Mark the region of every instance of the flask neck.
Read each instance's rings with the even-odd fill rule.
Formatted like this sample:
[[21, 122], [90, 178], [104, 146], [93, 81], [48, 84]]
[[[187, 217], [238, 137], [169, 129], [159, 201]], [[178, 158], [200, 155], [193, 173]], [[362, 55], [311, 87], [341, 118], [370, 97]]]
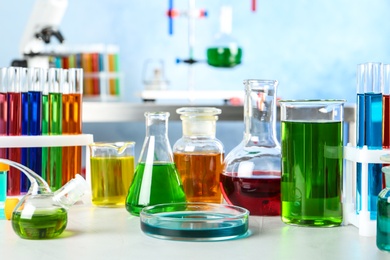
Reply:
[[139, 160], [139, 162], [143, 162], [152, 164], [157, 161], [160, 162], [173, 162], [173, 157], [171, 148], [168, 137], [168, 123], [169, 113], [165, 112], [158, 112], [154, 113], [146, 113], [146, 134]]
[[182, 123], [183, 136], [188, 137], [205, 137], [214, 138], [216, 134], [216, 116], [212, 116], [212, 118], [208, 119], [201, 119], [183, 120]]
[[257, 85], [258, 81], [255, 81], [256, 85], [251, 82], [247, 82], [246, 89], [246, 98], [244, 106], [245, 136], [248, 139], [255, 144], [265, 146], [280, 146], [276, 136], [276, 84], [264, 84]]

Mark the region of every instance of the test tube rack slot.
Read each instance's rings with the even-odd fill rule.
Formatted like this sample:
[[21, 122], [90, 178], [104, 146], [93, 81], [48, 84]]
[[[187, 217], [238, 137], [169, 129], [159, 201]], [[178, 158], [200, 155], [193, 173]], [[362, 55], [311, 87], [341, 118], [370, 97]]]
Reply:
[[[381, 164], [386, 163], [380, 158], [385, 155], [390, 154], [390, 150], [384, 149], [373, 150], [364, 145], [362, 148], [355, 147], [350, 144], [344, 147], [343, 154], [345, 161], [345, 172], [343, 190], [343, 224], [346, 225], [352, 224], [359, 229], [359, 235], [364, 236], [376, 236], [376, 220], [370, 219], [370, 212], [368, 209], [368, 164], [372, 163], [377, 164]], [[356, 211], [356, 188], [357, 184], [356, 171], [356, 163], [362, 163], [361, 182], [361, 209], [358, 215]]]

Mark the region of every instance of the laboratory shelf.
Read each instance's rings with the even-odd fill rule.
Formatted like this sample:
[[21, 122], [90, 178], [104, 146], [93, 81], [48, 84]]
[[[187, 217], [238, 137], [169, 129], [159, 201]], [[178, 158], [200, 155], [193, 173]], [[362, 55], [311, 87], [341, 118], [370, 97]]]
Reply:
[[66, 259], [206, 259], [297, 259], [301, 260], [310, 259], [390, 259], [389, 253], [378, 250], [376, 246], [375, 237], [364, 237], [360, 236], [357, 228], [351, 225], [329, 228], [315, 228], [292, 226], [284, 224], [279, 217], [250, 217], [249, 222], [250, 236], [234, 240], [211, 242], [176, 241], [158, 239], [146, 235], [141, 230], [139, 217], [132, 216], [123, 208], [101, 208], [85, 204], [80, 204], [70, 208], [68, 215], [68, 227], [58, 238], [50, 240], [25, 240], [18, 237], [13, 231], [11, 222], [6, 220], [0, 220], [0, 250], [2, 259]]

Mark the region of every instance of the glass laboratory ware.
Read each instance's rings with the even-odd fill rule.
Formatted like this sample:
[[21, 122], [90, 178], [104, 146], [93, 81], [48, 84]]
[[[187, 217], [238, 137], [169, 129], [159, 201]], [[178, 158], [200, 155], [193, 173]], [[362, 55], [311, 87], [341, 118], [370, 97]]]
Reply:
[[382, 168], [383, 173], [385, 177], [384, 180], [385, 184], [385, 188], [379, 193], [378, 198], [377, 226], [376, 243], [377, 247], [381, 250], [390, 251], [390, 165]]
[[[28, 124], [28, 135], [33, 136], [37, 136], [42, 134], [42, 95], [43, 89], [46, 79], [47, 74], [45, 69], [41, 68], [29, 68], [28, 75], [28, 115], [29, 119]], [[36, 173], [40, 175], [42, 174], [42, 147], [33, 147], [28, 149], [28, 157], [26, 166]]]
[[221, 203], [222, 198], [219, 181], [223, 169], [224, 151], [223, 144], [215, 137], [216, 133], [216, 122], [221, 110], [213, 107], [184, 107], [176, 110], [177, 113], [181, 115], [183, 136], [174, 144], [173, 151], [174, 161], [180, 176], [188, 202], [200, 202]]
[[[7, 85], [8, 89], [7, 96], [8, 110], [7, 108], [8, 115], [7, 128], [7, 132], [9, 136], [17, 136], [21, 135], [21, 88], [20, 84], [21, 78], [21, 68], [13, 67], [9, 67], [7, 70]], [[20, 195], [20, 182], [21, 176], [19, 170], [11, 167], [10, 172], [8, 177], [7, 194], [11, 196], [15, 195], [16, 196]], [[21, 162], [21, 148], [8, 148], [8, 159], [17, 162]]]
[[[62, 135], [62, 94], [66, 75], [64, 70], [60, 69], [50, 68], [48, 71], [48, 87], [49, 92], [48, 96], [49, 116], [49, 122], [48, 120], [49, 127], [48, 129], [49, 135]], [[62, 185], [62, 165], [63, 161], [62, 154], [62, 147], [49, 147], [48, 151], [49, 171], [47, 180], [50, 186], [54, 190], [58, 190]]]
[[[82, 134], [82, 102], [83, 80], [83, 70], [81, 69], [70, 68], [64, 72], [66, 72], [65, 77], [66, 77], [62, 97], [62, 134], [73, 135]], [[62, 147], [63, 161], [67, 163], [62, 163], [62, 183], [64, 184], [74, 177], [76, 174], [81, 172], [82, 164], [82, 146], [69, 146], [67, 147]]]
[[9, 169], [9, 165], [2, 163], [0, 163], [0, 220], [5, 218], [4, 210], [7, 192], [7, 176]]
[[343, 167], [343, 100], [286, 100], [280, 101], [281, 107], [281, 131], [282, 153], [282, 176], [281, 183], [282, 221], [288, 224], [323, 227], [339, 226], [342, 222], [341, 186]]
[[[356, 139], [357, 147], [361, 148], [366, 145], [370, 149], [382, 149], [382, 109], [383, 105], [381, 83], [383, 70], [382, 63], [366, 63], [362, 64], [359, 64], [357, 70], [357, 98], [356, 121]], [[377, 212], [377, 196], [382, 188], [382, 183], [381, 174], [382, 164], [374, 164], [370, 163], [368, 166], [368, 211], [370, 211], [370, 219], [375, 221]], [[362, 167], [361, 163], [357, 163], [356, 210], [358, 215], [362, 207], [362, 201], [361, 197], [362, 187], [361, 177], [362, 171]]]
[[[28, 124], [29, 120], [28, 105], [28, 69], [26, 68], [20, 68], [20, 79], [21, 101], [21, 135], [28, 135]], [[28, 178], [23, 174], [21, 174], [20, 179], [20, 190], [22, 194], [27, 192], [29, 184], [28, 182]], [[28, 148], [20, 148], [21, 150], [21, 154], [20, 163], [24, 165], [27, 165], [28, 157]]]
[[113, 207], [120, 206], [124, 206], [129, 188], [134, 175], [134, 142], [119, 142], [111, 143], [97, 142], [89, 145], [90, 153], [91, 177], [92, 199], [92, 203], [97, 206]]
[[143, 207], [165, 203], [171, 203], [186, 202], [186, 198], [178, 172], [173, 160], [172, 152], [168, 137], [168, 119], [170, 114], [167, 112], [145, 112], [146, 122], [146, 135], [141, 152], [132, 183], [129, 189], [126, 201], [126, 209], [132, 214], [138, 216]]
[[56, 237], [62, 233], [66, 227], [67, 223], [67, 210], [83, 196], [88, 186], [85, 180], [79, 175], [62, 187], [53, 193], [46, 182], [38, 175], [25, 166], [15, 162], [5, 159], [0, 159], [0, 163], [4, 163], [18, 169], [28, 177], [31, 184], [27, 194], [20, 200], [13, 211], [11, 220], [13, 229], [18, 236], [25, 239], [48, 239]]
[[[7, 110], [8, 112], [7, 99], [7, 68], [0, 68], [0, 136], [6, 136], [7, 134], [7, 121], [8, 115]], [[0, 158], [7, 158], [7, 148], [0, 148]]]
[[207, 63], [212, 66], [217, 67], [222, 67], [227, 68], [234, 67], [241, 64], [242, 53], [242, 49], [234, 38], [231, 34], [232, 28], [232, 6], [222, 6], [220, 14], [220, 31], [217, 35], [215, 40], [207, 50]]
[[245, 90], [244, 115], [245, 128], [244, 137], [241, 143], [232, 150], [226, 157], [224, 170], [220, 180], [222, 193], [226, 201], [231, 204], [243, 207], [249, 210], [251, 215], [270, 216], [280, 215], [280, 189], [281, 167], [281, 152], [280, 145], [276, 137], [276, 97], [278, 81], [274, 80], [244, 80]]

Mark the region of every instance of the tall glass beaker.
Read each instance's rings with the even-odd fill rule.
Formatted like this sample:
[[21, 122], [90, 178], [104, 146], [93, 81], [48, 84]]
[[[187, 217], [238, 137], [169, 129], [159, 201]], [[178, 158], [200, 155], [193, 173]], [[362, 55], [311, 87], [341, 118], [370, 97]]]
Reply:
[[167, 112], [145, 112], [146, 122], [146, 135], [141, 152], [132, 183], [129, 189], [126, 201], [126, 209], [132, 214], [138, 216], [141, 210], [146, 206], [166, 203], [185, 202], [186, 198], [178, 172], [173, 160], [172, 152], [168, 137], [168, 119], [170, 114]]
[[220, 109], [211, 107], [184, 107], [177, 109], [176, 113], [181, 114], [183, 135], [173, 146], [174, 161], [176, 165], [182, 181], [184, 190], [188, 201], [193, 202], [200, 202], [221, 203], [222, 198], [219, 181], [223, 169], [224, 151], [223, 144], [216, 137], [216, 122], [221, 111]]
[[293, 224], [305, 226], [337, 226], [341, 224], [342, 220], [341, 188], [342, 184], [343, 160], [343, 100], [286, 100], [281, 102], [281, 132], [282, 154], [282, 174], [281, 183], [282, 221], [288, 224]]
[[244, 136], [242, 142], [231, 151], [226, 157], [224, 170], [220, 178], [222, 193], [226, 201], [231, 204], [243, 207], [249, 210], [251, 215], [270, 216], [280, 215], [280, 197], [281, 155], [280, 145], [276, 137], [276, 92], [279, 81], [273, 80], [244, 80], [245, 90], [244, 116], [245, 126]]

